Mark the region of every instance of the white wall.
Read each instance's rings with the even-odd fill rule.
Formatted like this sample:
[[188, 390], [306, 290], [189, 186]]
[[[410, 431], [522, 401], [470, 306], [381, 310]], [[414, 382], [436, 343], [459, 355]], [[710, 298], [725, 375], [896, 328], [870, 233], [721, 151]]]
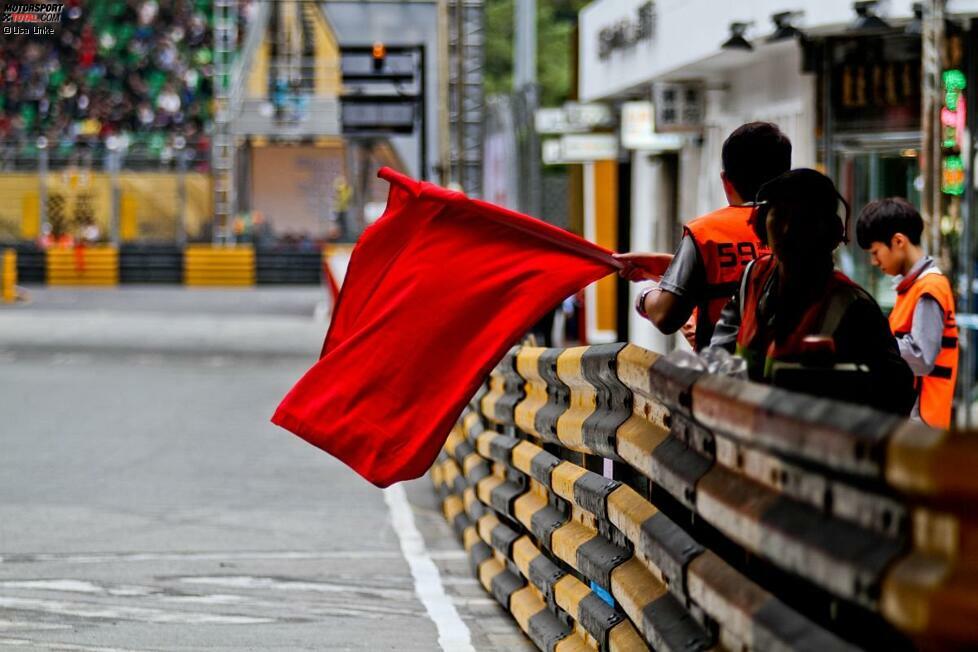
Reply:
[[724, 205], [725, 199], [719, 177], [721, 166], [720, 155], [723, 142], [732, 130], [745, 122], [763, 120], [777, 123], [793, 144], [792, 167], [813, 167], [816, 161], [815, 124], [816, 75], [800, 73], [801, 51], [794, 43], [789, 42], [768, 51], [750, 67], [733, 69], [714, 78], [710, 85], [714, 90], [708, 92], [704, 137], [698, 174], [685, 176], [682, 192], [696, 195], [695, 215], [682, 215], [684, 221]]
[[[813, 33], [837, 32], [855, 18], [851, 0], [656, 0], [657, 25], [653, 38], [625, 51], [620, 50], [603, 60], [598, 57], [598, 35], [600, 30], [626, 17], [632, 18], [643, 0], [597, 0], [580, 12], [580, 58], [579, 95], [583, 101], [596, 100], [620, 93], [648, 81], [665, 77], [695, 63], [710, 60], [721, 66], [753, 66], [751, 53], [722, 51], [719, 46], [730, 36], [730, 22], [753, 22], [747, 33], [747, 38], [760, 44], [774, 29], [770, 16], [776, 12], [801, 10], [805, 13], [795, 22], [798, 27]], [[905, 22], [912, 17], [913, 0], [881, 0], [879, 15], [895, 22]], [[976, 0], [961, 0], [949, 3], [949, 11], [957, 13], [970, 13], [978, 9]]]
[[[631, 215], [631, 228], [630, 251], [669, 251], [671, 247], [669, 233], [673, 229], [671, 203], [672, 188], [668, 187], [670, 180], [664, 170], [662, 160], [643, 152], [634, 152], [632, 156]], [[640, 346], [659, 353], [667, 353], [670, 338], [662, 334], [647, 320], [637, 314], [633, 307], [639, 292], [644, 288], [645, 284], [629, 283], [629, 341]]]

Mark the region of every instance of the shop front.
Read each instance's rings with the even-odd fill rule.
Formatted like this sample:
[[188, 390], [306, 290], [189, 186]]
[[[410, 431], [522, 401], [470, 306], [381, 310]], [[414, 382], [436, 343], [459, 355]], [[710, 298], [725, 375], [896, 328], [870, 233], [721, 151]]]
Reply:
[[[623, 247], [635, 251], [673, 251], [679, 242], [685, 222], [726, 204], [720, 177], [720, 151], [725, 137], [740, 124], [754, 119], [776, 122], [794, 142], [795, 165], [815, 166], [816, 70], [804, 70], [803, 51], [793, 37], [774, 38], [776, 27], [764, 8], [751, 7], [761, 39], [749, 49], [724, 48], [730, 24], [743, 17], [737, 2], [719, 6], [710, 0], [691, 0], [680, 5], [646, 0], [601, 0], [590, 4], [580, 13], [579, 96], [582, 101], [609, 103], [616, 108], [621, 138], [619, 165], [619, 235]], [[680, 338], [666, 337], [630, 309], [640, 288], [631, 283], [620, 294], [619, 318], [628, 322], [624, 331], [629, 340], [660, 352], [686, 344]], [[769, 2], [771, 14], [784, 9], [783, 2]]]
[[839, 263], [844, 272], [872, 292], [882, 305], [892, 305], [894, 296], [891, 283], [870, 266], [866, 255], [854, 240], [854, 223], [859, 211], [870, 201], [885, 196], [902, 196], [919, 207], [922, 188], [920, 174], [922, 141], [921, 122], [921, 44], [919, 36], [894, 30], [889, 33], [865, 35], [846, 33], [827, 37], [812, 46], [822, 59], [819, 73], [818, 96], [819, 119], [818, 123], [819, 165], [832, 177], [851, 208], [850, 243], [840, 254]]

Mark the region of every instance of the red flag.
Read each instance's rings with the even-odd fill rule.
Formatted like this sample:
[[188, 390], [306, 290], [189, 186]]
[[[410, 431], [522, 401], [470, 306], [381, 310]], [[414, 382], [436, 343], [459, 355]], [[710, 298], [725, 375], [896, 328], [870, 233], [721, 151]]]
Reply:
[[606, 250], [547, 223], [382, 168], [378, 175], [391, 183], [386, 213], [364, 232], [354, 250], [319, 361], [297, 383], [279, 405], [272, 421], [342, 460], [369, 481], [381, 487], [422, 475], [431, 465], [463, 407], [507, 349], [561, 300], [622, 266]]

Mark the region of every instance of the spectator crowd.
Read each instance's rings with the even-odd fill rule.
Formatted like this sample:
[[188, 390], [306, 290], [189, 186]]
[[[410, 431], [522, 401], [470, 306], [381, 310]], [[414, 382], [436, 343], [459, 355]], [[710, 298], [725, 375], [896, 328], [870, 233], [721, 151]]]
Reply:
[[[51, 37], [13, 36], [0, 41], [0, 144], [23, 151], [35, 147], [39, 136], [44, 136], [53, 155], [68, 155], [87, 149], [95, 150], [113, 135], [131, 151], [139, 151], [152, 160], [172, 156], [173, 148], [187, 146], [191, 159], [206, 165], [209, 149], [208, 133], [212, 118], [213, 38], [213, 3], [207, 0], [65, 0], [61, 28]], [[241, 2], [238, 8], [239, 43], [254, 3]]]

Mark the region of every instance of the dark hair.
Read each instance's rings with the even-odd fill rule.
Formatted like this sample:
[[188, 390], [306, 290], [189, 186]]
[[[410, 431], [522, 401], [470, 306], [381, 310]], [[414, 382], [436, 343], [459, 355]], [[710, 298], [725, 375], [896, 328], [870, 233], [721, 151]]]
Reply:
[[775, 124], [767, 122], [750, 122], [739, 127], [728, 136], [723, 145], [721, 155], [723, 170], [727, 178], [744, 201], [752, 201], [763, 184], [782, 174], [790, 169], [792, 147], [790, 141]]
[[873, 242], [880, 242], [889, 247], [895, 234], [900, 233], [904, 235], [915, 245], [919, 245], [924, 226], [921, 215], [906, 199], [899, 197], [889, 197], [870, 202], [862, 209], [856, 223], [856, 235], [859, 245], [864, 249], [869, 249]]
[[[782, 220], [793, 227], [789, 232], [794, 250], [815, 253], [831, 253], [840, 243], [845, 241], [849, 215], [849, 206], [838, 192], [831, 179], [817, 171], [803, 167], [787, 172], [764, 184], [758, 192], [756, 197], [759, 204], [753, 216], [753, 229], [762, 242], [768, 243], [766, 217], [773, 208], [777, 220]], [[845, 211], [845, 218], [840, 218], [838, 211], [841, 202]]]

